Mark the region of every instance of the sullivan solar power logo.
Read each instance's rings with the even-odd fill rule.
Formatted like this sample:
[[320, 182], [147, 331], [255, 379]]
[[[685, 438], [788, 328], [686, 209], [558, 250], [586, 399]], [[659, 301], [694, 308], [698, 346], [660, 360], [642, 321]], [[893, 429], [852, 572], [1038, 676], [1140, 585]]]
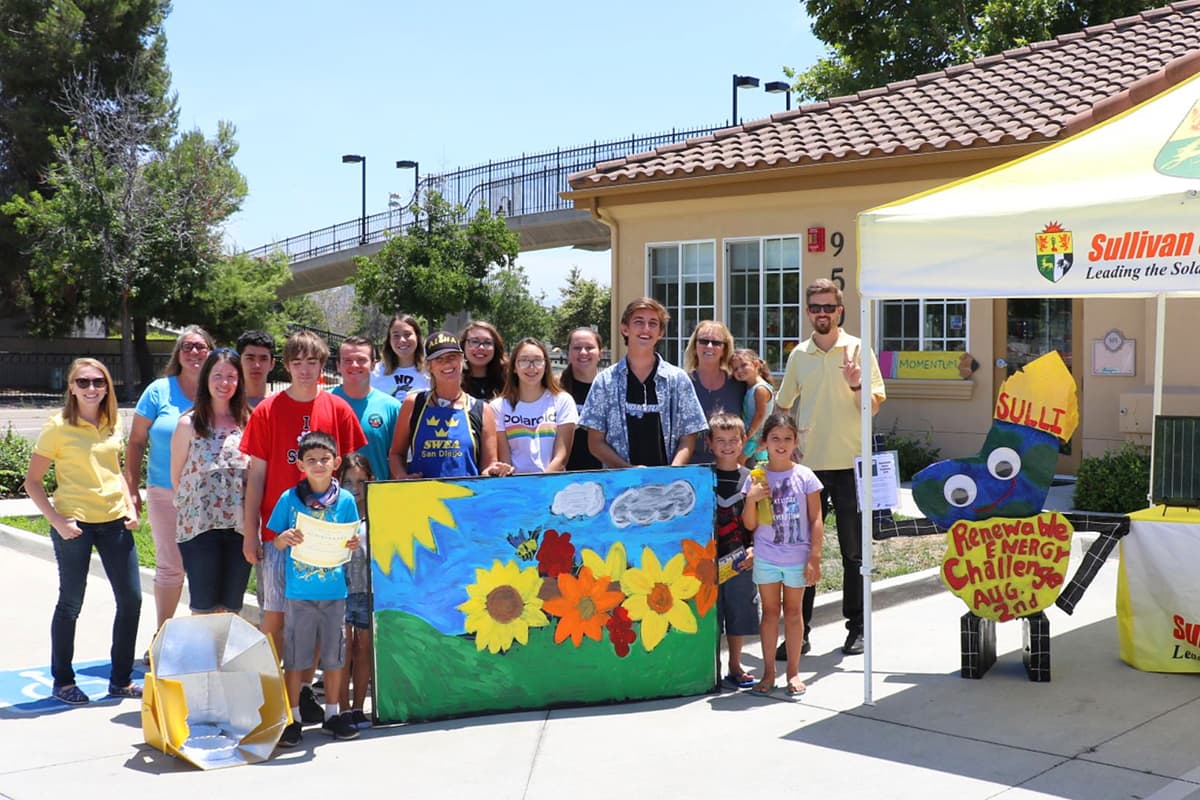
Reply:
[[1037, 258], [1037, 266], [1040, 274], [1048, 281], [1056, 283], [1070, 271], [1074, 261], [1072, 232], [1063, 229], [1059, 223], [1051, 222], [1039, 233], [1035, 235], [1035, 242]]

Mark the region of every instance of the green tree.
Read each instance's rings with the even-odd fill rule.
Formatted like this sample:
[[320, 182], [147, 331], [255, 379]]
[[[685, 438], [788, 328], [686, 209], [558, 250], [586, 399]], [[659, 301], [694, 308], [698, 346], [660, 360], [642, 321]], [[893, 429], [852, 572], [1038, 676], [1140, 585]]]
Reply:
[[[170, 74], [166, 64], [166, 42], [162, 26], [170, 7], [169, 0], [3, 0], [0, 4], [0, 200], [27, 195], [36, 189], [47, 195], [54, 190], [42, 182], [56, 156], [50, 136], [59, 134], [72, 123], [62, 104], [62, 86], [90, 74], [106, 96], [119, 87], [131, 87], [145, 116], [158, 122], [153, 133], [163, 145], [175, 128], [174, 97], [169, 95]], [[10, 313], [21, 304], [29, 308], [34, 299], [27, 277], [31, 264], [24, 238], [9, 217], [0, 216], [0, 309]], [[39, 317], [45, 314], [38, 302]]]
[[494, 271], [485, 280], [489, 296], [489, 306], [486, 312], [486, 318], [495, 325], [507, 343], [511, 344], [523, 338], [532, 337], [547, 343], [552, 331], [553, 320], [551, 311], [544, 306], [544, 294], [534, 297], [529, 290], [528, 277], [523, 267], [519, 265]]
[[384, 312], [401, 309], [432, 321], [440, 321], [459, 311], [490, 312], [490, 298], [486, 279], [494, 268], [512, 268], [519, 249], [519, 239], [507, 226], [504, 220], [484, 208], [468, 221], [462, 206], [453, 206], [436, 192], [426, 193], [424, 205], [417, 209], [417, 219], [402, 235], [392, 236], [374, 256], [356, 258], [357, 273], [353, 280], [359, 306], [373, 305]]
[[109, 94], [92, 78], [63, 89], [74, 127], [53, 139], [55, 158], [46, 180], [50, 191], [18, 196], [2, 207], [29, 242], [31, 258], [30, 283], [46, 310], [34, 322], [35, 331], [56, 334], [89, 315], [119, 321], [122, 337], [122, 378], [127, 396], [136, 389], [134, 332], [143, 335], [148, 318], [190, 321], [194, 316], [195, 293], [205, 285], [210, 269], [221, 257], [220, 225], [237, 210], [246, 192], [246, 183], [231, 161], [237, 149], [231, 124], [221, 123], [216, 137], [207, 140], [199, 131], [186, 134], [173, 143], [162, 143], [159, 131], [162, 120], [138, 101], [138, 93], [121, 90]]
[[282, 302], [279, 314], [282, 326], [285, 331], [289, 324], [301, 325], [322, 330], [328, 330], [328, 322], [325, 314], [313, 298], [308, 295], [288, 297]]
[[807, 70], [786, 69], [800, 98], [816, 100], [840, 96], [910, 78], [1029, 43], [1044, 40], [1161, 5], [1158, 0], [805, 0], [804, 6], [813, 23], [813, 33], [827, 45], [825, 56]]
[[565, 347], [571, 331], [581, 327], [591, 327], [603, 333], [609, 330], [611, 318], [611, 290], [590, 279], [583, 278], [580, 269], [574, 265], [566, 278], [566, 286], [561, 290], [562, 302], [553, 311], [553, 338], [555, 343]]
[[292, 279], [286, 256], [278, 253], [258, 260], [239, 253], [224, 259], [215, 264], [203, 285], [195, 291], [190, 320], [212, 333], [220, 342], [233, 343], [242, 332], [251, 329], [265, 329], [280, 339], [286, 332], [286, 324], [295, 320], [287, 318], [278, 296], [278, 289]]

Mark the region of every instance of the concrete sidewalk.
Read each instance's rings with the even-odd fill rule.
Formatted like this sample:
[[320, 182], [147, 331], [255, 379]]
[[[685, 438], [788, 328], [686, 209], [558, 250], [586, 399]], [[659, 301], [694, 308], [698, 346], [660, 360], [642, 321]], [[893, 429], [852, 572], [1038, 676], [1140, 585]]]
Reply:
[[[827, 613], [813, 631], [814, 652], [801, 663], [810, 688], [802, 703], [785, 700], [781, 690], [768, 700], [733, 692], [612, 706], [521, 713], [371, 729], [354, 742], [335, 742], [315, 731], [306, 732], [302, 746], [262, 765], [203, 773], [143, 745], [136, 702], [96, 702], [82, 708], [28, 712], [19, 706], [0, 709], [0, 797], [20, 800], [74, 796], [199, 798], [374, 792], [385, 786], [406, 797], [570, 798], [652, 797], [727, 798], [730, 794], [848, 798], [1179, 798], [1200, 795], [1200, 758], [1193, 744], [1200, 692], [1196, 676], [1141, 673], [1119, 662], [1113, 606], [1117, 562], [1109, 561], [1072, 618], [1052, 608], [1053, 681], [1029, 684], [1021, 665], [1019, 624], [999, 625], [1001, 659], [979, 682], [959, 678], [958, 620], [964, 605], [945, 591], [892, 605], [873, 616], [874, 706], [863, 706], [863, 658], [840, 654], [843, 629], [836, 613]], [[27, 676], [34, 696], [48, 659], [48, 627], [56, 592], [56, 567], [46, 559], [5, 547], [0, 549], [10, 581], [0, 582], [6, 645], [0, 653], [0, 671]], [[107, 657], [112, 597], [102, 578], [93, 578], [77, 632], [77, 662]], [[146, 597], [139, 647], [147, 645], [153, 623], [153, 602]], [[761, 670], [758, 647], [751, 647], [747, 664]]]

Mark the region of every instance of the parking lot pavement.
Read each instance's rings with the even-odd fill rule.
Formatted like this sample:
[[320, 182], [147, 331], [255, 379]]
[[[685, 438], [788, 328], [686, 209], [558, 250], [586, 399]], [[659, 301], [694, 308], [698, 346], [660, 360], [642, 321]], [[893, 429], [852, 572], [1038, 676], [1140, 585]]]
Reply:
[[[1028, 683], [1022, 666], [1020, 623], [998, 625], [1000, 660], [980, 681], [959, 678], [958, 621], [964, 605], [944, 590], [890, 606], [873, 614], [873, 705], [863, 705], [864, 657], [841, 655], [842, 622], [831, 613], [812, 631], [813, 653], [802, 661], [802, 676], [810, 686], [802, 702], [788, 701], [780, 690], [768, 700], [733, 691], [597, 707], [544, 710], [370, 729], [358, 741], [336, 742], [310, 728], [300, 746], [261, 765], [202, 772], [143, 745], [137, 703], [105, 701], [62, 711], [34, 698], [0, 708], [0, 797], [22, 800], [74, 796], [82, 790], [95, 797], [169, 797], [173, 800], [284, 791], [309, 796], [357, 785], [365, 792], [387, 790], [407, 796], [553, 799], [631, 797], [728, 798], [731, 793], [848, 798], [1156, 798], [1182, 798], [1200, 793], [1200, 756], [1191, 745], [1200, 698], [1197, 676], [1141, 673], [1119, 661], [1113, 606], [1118, 564], [1106, 564], [1073, 617], [1052, 609], [1053, 681]], [[49, 620], [55, 600], [56, 575], [53, 561], [3, 547], [5, 573], [19, 579], [0, 582], [5, 647], [0, 648], [0, 694], [44, 691]], [[113, 605], [104, 579], [92, 577], [78, 628], [76, 662], [103, 680]], [[146, 596], [138, 650], [148, 645], [154, 605]], [[745, 664], [760, 672], [761, 650], [749, 646]]]

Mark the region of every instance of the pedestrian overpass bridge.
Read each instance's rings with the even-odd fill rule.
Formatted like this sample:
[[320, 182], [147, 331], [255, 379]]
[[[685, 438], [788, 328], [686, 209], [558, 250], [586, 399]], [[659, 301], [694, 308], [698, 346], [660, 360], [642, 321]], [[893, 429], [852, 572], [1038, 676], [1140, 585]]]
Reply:
[[[519, 235], [521, 252], [567, 246], [596, 251], [610, 248], [609, 229], [588, 212], [577, 210], [559, 194], [568, 190], [567, 175], [592, 168], [596, 163], [616, 159], [694, 137], [708, 135], [724, 125], [638, 136], [540, 153], [421, 178], [417, 195], [434, 189], [453, 205], [464, 206], [468, 219], [483, 207], [504, 215], [509, 228]], [[414, 222], [413, 202], [408, 205], [293, 236], [247, 251], [250, 257], [264, 257], [278, 252], [288, 256], [294, 279], [280, 292], [288, 297], [344, 285], [354, 271], [354, 258], [377, 253], [388, 238]]]

